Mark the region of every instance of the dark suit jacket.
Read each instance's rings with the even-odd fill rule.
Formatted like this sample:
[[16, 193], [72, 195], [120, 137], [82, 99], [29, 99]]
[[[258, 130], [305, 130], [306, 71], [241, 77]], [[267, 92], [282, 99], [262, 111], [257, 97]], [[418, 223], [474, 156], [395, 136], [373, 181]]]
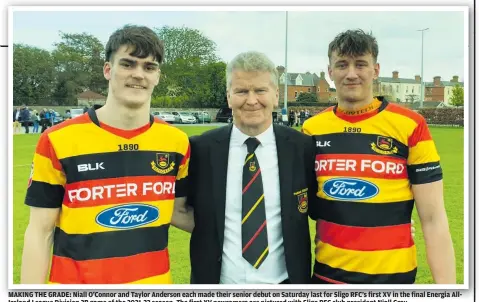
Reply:
[[[200, 136], [191, 137], [191, 155], [189, 171], [190, 187], [188, 198], [188, 204], [194, 208], [195, 226], [191, 236], [190, 247], [191, 273], [191, 282], [201, 284], [218, 284], [220, 280], [225, 222], [225, 202], [229, 146], [232, 124], [206, 132]], [[304, 189], [308, 189], [309, 205], [316, 198], [317, 186], [314, 170], [314, 147], [312, 138], [298, 131], [284, 126], [273, 125], [277, 148], [279, 171], [282, 228], [287, 272], [291, 283], [306, 284], [310, 282], [311, 272], [311, 242], [308, 221], [308, 213], [303, 210], [299, 211], [299, 192]]]

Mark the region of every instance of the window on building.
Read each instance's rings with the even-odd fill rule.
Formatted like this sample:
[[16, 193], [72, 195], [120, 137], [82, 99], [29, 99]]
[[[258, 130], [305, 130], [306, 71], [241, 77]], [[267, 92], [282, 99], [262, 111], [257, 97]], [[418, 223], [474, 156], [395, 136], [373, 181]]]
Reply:
[[399, 85], [397, 85], [396, 88], [396, 92], [399, 92]]
[[412, 87], [412, 93], [414, 93], [414, 87]]
[[310, 93], [311, 92], [311, 88], [308, 88], [308, 92]]
[[406, 86], [406, 93], [408, 93], [408, 86]]
[[298, 93], [299, 92], [295, 91], [295, 99], [297, 97]]

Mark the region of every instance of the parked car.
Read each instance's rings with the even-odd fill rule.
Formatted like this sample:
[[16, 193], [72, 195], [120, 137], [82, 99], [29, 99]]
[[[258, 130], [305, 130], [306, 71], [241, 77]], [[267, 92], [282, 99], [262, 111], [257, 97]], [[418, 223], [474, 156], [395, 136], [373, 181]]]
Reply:
[[53, 119], [53, 125], [59, 124], [60, 123], [64, 121], [64, 117], [61, 116], [59, 112], [53, 111], [54, 116]]
[[190, 113], [184, 112], [179, 112], [179, 116], [181, 120], [181, 123], [186, 124], [193, 124], [197, 122], [195, 117]]
[[222, 108], [220, 108], [216, 116], [216, 121], [219, 122], [229, 122], [231, 119], [232, 121], [232, 111], [230, 108], [226, 107]]
[[181, 123], [181, 119], [178, 112], [163, 112], [166, 114], [170, 114], [174, 116], [174, 123]]
[[168, 112], [164, 112], [156, 111], [152, 113], [154, 114], [153, 115], [157, 116], [164, 121], [170, 123], [175, 123], [177, 120], [174, 115]]
[[84, 114], [84, 112], [83, 108], [73, 108], [71, 109], [70, 110], [70, 114], [71, 118], [75, 118], [76, 117]]
[[194, 112], [192, 113], [195, 117], [197, 121], [197, 123], [210, 123], [211, 121], [211, 117], [208, 112], [204, 111], [200, 111], [202, 112]]

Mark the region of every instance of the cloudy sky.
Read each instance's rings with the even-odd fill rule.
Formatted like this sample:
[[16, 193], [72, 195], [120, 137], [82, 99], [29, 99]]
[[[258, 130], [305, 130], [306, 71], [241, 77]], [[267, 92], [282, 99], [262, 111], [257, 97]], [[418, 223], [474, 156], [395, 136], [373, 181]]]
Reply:
[[[329, 42], [340, 32], [347, 29], [361, 28], [366, 31], [372, 31], [379, 44], [379, 53], [378, 60], [381, 65], [380, 76], [391, 77], [392, 71], [397, 70], [400, 78], [412, 78], [421, 72], [421, 33], [418, 29], [429, 28], [424, 35], [424, 79], [431, 82], [434, 76], [441, 76], [441, 80], [449, 80], [456, 74], [462, 82], [465, 74], [464, 65], [465, 37], [464, 13], [459, 11], [289, 11], [288, 16], [288, 72], [327, 72], [327, 51]], [[232, 59], [235, 55], [243, 51], [254, 50], [264, 52], [278, 65], [285, 65], [285, 11], [168, 11], [129, 12], [85, 11], [53, 12], [15, 11], [13, 15], [13, 42], [26, 44], [49, 50], [53, 50], [53, 44], [59, 41], [59, 32], [74, 33], [86, 32], [92, 34], [105, 43], [112, 32], [127, 23], [159, 28], [165, 25], [172, 26], [184, 26], [197, 29], [216, 43], [218, 56], [225, 61]]]

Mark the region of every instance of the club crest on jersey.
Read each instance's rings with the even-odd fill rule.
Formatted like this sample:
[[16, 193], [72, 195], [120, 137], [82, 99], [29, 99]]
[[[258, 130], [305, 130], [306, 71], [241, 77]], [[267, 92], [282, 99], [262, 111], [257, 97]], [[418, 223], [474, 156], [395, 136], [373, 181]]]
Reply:
[[382, 136], [378, 136], [377, 139], [376, 143], [372, 142], [371, 145], [372, 150], [380, 154], [387, 155], [396, 154], [398, 151], [397, 147], [393, 145], [393, 139], [389, 137]]
[[298, 197], [298, 209], [300, 213], [306, 213], [308, 209], [308, 197], [307, 192], [303, 193], [302, 193], [296, 197]]
[[249, 170], [252, 172], [255, 172], [257, 168], [256, 169], [256, 165], [255, 161], [251, 161], [249, 166]]
[[301, 190], [294, 193], [294, 194], [297, 198], [298, 202], [298, 209], [300, 213], [306, 213], [308, 209], [308, 196], [307, 192], [308, 190], [309, 189], [305, 188]]
[[175, 162], [170, 160], [170, 154], [168, 153], [157, 153], [156, 156], [156, 161], [152, 161], [151, 164], [152, 169], [156, 172], [160, 174], [166, 174], [170, 172], [174, 169], [175, 165]]

